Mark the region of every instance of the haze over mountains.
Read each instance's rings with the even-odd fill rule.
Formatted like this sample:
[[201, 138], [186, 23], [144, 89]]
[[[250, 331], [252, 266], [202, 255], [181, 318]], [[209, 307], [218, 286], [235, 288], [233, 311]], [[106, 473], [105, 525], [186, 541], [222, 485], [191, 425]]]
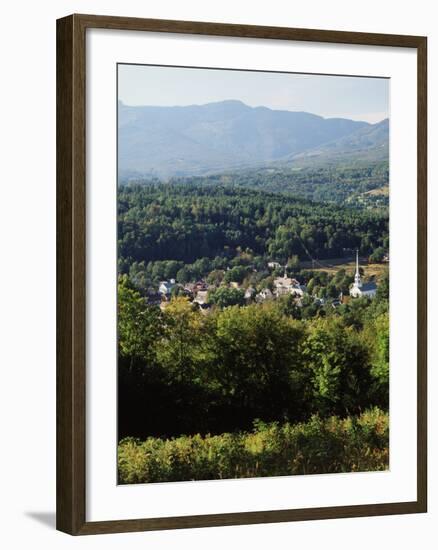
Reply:
[[237, 100], [229, 100], [216, 103], [180, 107], [128, 106], [119, 101], [119, 141], [118, 145], [119, 175], [122, 179], [134, 177], [157, 177], [162, 178], [210, 174], [245, 168], [251, 168], [272, 164], [288, 164], [314, 162], [322, 163], [340, 158], [377, 160], [388, 158], [389, 124], [387, 119], [376, 124], [337, 118], [325, 118], [309, 113], [274, 110], [266, 107], [250, 107]]

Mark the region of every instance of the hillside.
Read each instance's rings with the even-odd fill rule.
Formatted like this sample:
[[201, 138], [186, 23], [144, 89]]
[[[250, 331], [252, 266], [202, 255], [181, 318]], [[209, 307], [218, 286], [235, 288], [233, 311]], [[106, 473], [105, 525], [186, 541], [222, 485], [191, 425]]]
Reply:
[[381, 122], [363, 127], [353, 133], [320, 146], [300, 154], [292, 156], [292, 160], [299, 164], [306, 164], [300, 161], [310, 160], [313, 163], [320, 161], [327, 163], [344, 162], [352, 159], [356, 160], [360, 154], [361, 161], [374, 161], [387, 160], [389, 153], [389, 120], [385, 119]]

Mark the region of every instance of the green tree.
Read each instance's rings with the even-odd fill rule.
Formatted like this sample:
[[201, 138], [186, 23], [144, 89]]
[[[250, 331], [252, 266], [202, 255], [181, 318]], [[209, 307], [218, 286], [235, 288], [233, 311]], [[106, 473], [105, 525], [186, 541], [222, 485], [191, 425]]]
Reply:
[[156, 342], [156, 349], [157, 361], [166, 372], [171, 375], [173, 383], [182, 381], [187, 382], [193, 378], [197, 364], [202, 363], [204, 358], [201, 344], [203, 330], [202, 318], [186, 297], [179, 296], [171, 299], [164, 312], [164, 319], [165, 331], [162, 338]]
[[216, 286], [220, 285], [224, 277], [224, 271], [220, 269], [213, 269], [215, 270], [211, 271], [207, 277], [207, 281], [209, 284], [216, 285]]
[[261, 414], [266, 418], [279, 418], [295, 414], [299, 416], [303, 410], [305, 375], [300, 361], [300, 347], [303, 335], [303, 329], [300, 323], [282, 315], [274, 305], [252, 305], [244, 308], [232, 307], [223, 310], [210, 320], [214, 325], [214, 368], [211, 377], [216, 379], [224, 400], [229, 402], [230, 407], [238, 405], [241, 414], [254, 418]]
[[324, 415], [335, 414], [350, 414], [358, 411], [367, 403], [368, 393], [371, 382], [369, 349], [353, 328], [345, 328], [337, 318], [331, 318], [315, 320], [310, 326], [303, 353], [312, 374], [316, 410]]
[[282, 314], [295, 319], [301, 319], [302, 315], [302, 307], [298, 307], [295, 297], [289, 294], [284, 296], [279, 297], [275, 302], [276, 306]]
[[176, 274], [176, 279], [179, 283], [184, 284], [189, 282], [191, 278], [191, 273], [189, 269], [185, 266], [186, 267], [180, 268]]
[[375, 263], [382, 262], [385, 255], [385, 249], [382, 247], [377, 247], [370, 256], [369, 259], [370, 262]]
[[374, 346], [373, 363], [371, 373], [374, 379], [374, 383], [372, 389], [373, 396], [378, 402], [379, 405], [387, 409], [389, 405], [389, 313], [383, 313], [377, 317], [371, 325], [372, 332], [374, 339]]
[[312, 295], [314, 293], [315, 285], [315, 280], [316, 279], [312, 278], [308, 281], [307, 286], [307, 292]]
[[381, 300], [388, 301], [389, 299], [389, 272], [387, 269], [383, 276], [379, 282], [376, 295], [376, 299], [379, 301], [383, 301]]
[[244, 292], [240, 289], [224, 287], [220, 287], [209, 294], [209, 301], [214, 304], [221, 308], [238, 305], [239, 306], [243, 306], [245, 303]]
[[248, 272], [245, 266], [236, 266], [231, 269], [225, 272], [224, 279], [224, 281], [228, 283], [233, 282], [242, 283]]
[[294, 254], [288, 259], [287, 263], [287, 267], [292, 270], [298, 270], [300, 267], [300, 263], [299, 256], [296, 254]]
[[163, 331], [162, 316], [159, 308], [154, 306], [148, 306], [145, 300], [138, 291], [134, 289], [127, 276], [125, 275], [119, 277], [118, 288], [118, 337], [119, 353], [122, 359], [128, 360], [131, 369], [140, 362], [144, 361], [148, 362], [152, 360], [154, 356], [154, 344]]

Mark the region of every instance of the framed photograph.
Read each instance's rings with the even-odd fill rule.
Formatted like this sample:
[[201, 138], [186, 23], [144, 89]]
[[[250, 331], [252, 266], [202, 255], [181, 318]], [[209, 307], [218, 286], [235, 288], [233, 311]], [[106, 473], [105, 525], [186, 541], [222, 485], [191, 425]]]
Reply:
[[425, 37], [83, 15], [72, 15], [57, 21], [57, 529], [75, 535], [426, 512], [427, 506], [426, 386], [426, 326], [427, 101]]

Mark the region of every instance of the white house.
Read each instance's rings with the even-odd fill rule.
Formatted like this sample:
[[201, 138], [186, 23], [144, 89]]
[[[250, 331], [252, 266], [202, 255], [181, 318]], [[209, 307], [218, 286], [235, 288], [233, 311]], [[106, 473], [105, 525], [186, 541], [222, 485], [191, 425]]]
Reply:
[[365, 283], [362, 283], [359, 270], [359, 263], [358, 252], [357, 250], [356, 259], [356, 270], [354, 280], [354, 282], [350, 288], [350, 296], [355, 298], [364, 297], [374, 298], [376, 294], [377, 290], [377, 284], [373, 281]]
[[169, 296], [176, 283], [174, 278], [169, 280], [171, 281], [164, 281], [160, 282], [158, 292], [165, 296]]

